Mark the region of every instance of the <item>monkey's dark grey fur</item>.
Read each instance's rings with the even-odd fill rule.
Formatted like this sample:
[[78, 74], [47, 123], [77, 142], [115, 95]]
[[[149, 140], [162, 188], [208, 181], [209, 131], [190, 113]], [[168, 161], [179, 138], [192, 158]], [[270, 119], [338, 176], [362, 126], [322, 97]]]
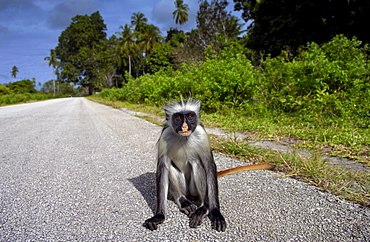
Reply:
[[146, 220], [143, 225], [151, 230], [157, 229], [157, 225], [165, 221], [167, 197], [169, 191], [182, 212], [189, 216], [189, 225], [193, 228], [200, 225], [204, 217], [208, 215], [211, 221], [212, 228], [218, 231], [225, 231], [226, 227], [226, 222], [219, 209], [217, 174], [216, 166], [210, 146], [208, 136], [200, 121], [200, 101], [196, 100], [187, 100], [165, 106], [166, 121], [159, 139], [157, 143], [158, 153], [156, 177], [157, 193], [157, 206], [155, 215], [151, 218]]

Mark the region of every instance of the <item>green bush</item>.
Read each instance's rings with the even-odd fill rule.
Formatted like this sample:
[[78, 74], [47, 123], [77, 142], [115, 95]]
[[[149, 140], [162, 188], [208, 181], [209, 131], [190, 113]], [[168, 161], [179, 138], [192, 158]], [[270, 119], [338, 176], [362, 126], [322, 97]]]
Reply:
[[110, 89], [106, 89], [102, 90], [99, 95], [103, 98], [112, 101], [125, 101], [126, 99], [126, 90], [121, 88], [114, 88]]
[[206, 109], [217, 110], [222, 106], [237, 107], [244, 104], [253, 102], [254, 93], [257, 89], [257, 77], [258, 73], [249, 60], [243, 55], [239, 54], [232, 57], [228, 56], [227, 52], [223, 52], [219, 58], [214, 59], [210, 59], [200, 64], [199, 67], [193, 70], [194, 74], [194, 81], [197, 81], [197, 85], [195, 89], [195, 97], [201, 99]]
[[0, 105], [7, 105], [11, 104], [22, 103], [27, 102], [32, 100], [39, 101], [53, 98], [53, 96], [39, 93], [24, 93], [22, 94], [14, 94], [0, 95]]
[[370, 100], [369, 89], [369, 64], [368, 57], [366, 53], [369, 50], [367, 46], [361, 47], [361, 42], [354, 39], [350, 40], [340, 35], [322, 46], [312, 43], [308, 44], [306, 48], [301, 50], [300, 54], [291, 61], [287, 61], [284, 55], [274, 58], [267, 58], [263, 63], [263, 68], [260, 82], [263, 88], [259, 98], [267, 104], [271, 110], [280, 110], [286, 112], [308, 112], [327, 115], [338, 116], [351, 116], [353, 112], [360, 113], [369, 108], [368, 104]]
[[12, 93], [11, 92], [11, 90], [5, 86], [4, 85], [0, 85], [0, 95], [4, 95]]
[[148, 74], [135, 79], [131, 78], [126, 85], [122, 88], [126, 90], [126, 94], [125, 98], [126, 100], [138, 103], [145, 103], [157, 105], [162, 105], [168, 102], [168, 100], [178, 99], [182, 95], [187, 96], [192, 93], [194, 86], [191, 80], [186, 75], [180, 71], [168, 70], [166, 71], [162, 70], [154, 74]]
[[247, 114], [276, 115], [280, 112], [290, 113], [295, 116], [300, 115], [307, 117], [351, 117], [355, 116], [370, 117], [370, 69], [368, 56], [369, 50], [368, 46], [362, 46], [360, 41], [354, 39], [350, 40], [340, 35], [322, 46], [310, 42], [306, 47], [301, 49], [298, 55], [293, 57], [283, 52], [281, 56], [274, 58], [269, 57], [262, 61], [259, 67], [255, 68], [245, 55], [239, 54], [231, 47], [226, 49], [218, 56], [210, 58], [198, 65], [184, 65], [182, 70], [165, 69], [152, 74], [148, 74], [135, 79], [128, 76], [128, 82], [120, 89], [106, 89], [101, 92], [101, 97], [112, 100], [125, 100], [137, 103], [145, 103], [157, 105], [162, 105], [173, 100], [178, 100], [181, 96], [185, 98], [191, 96], [201, 100], [205, 110], [212, 111], [234, 108]]

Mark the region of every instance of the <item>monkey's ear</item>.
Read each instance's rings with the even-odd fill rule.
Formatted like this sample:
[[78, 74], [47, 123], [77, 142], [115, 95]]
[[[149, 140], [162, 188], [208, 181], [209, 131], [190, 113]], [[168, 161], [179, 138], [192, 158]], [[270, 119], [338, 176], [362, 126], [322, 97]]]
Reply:
[[166, 121], [170, 120], [171, 115], [171, 111], [169, 109], [165, 108], [164, 108], [166, 119]]

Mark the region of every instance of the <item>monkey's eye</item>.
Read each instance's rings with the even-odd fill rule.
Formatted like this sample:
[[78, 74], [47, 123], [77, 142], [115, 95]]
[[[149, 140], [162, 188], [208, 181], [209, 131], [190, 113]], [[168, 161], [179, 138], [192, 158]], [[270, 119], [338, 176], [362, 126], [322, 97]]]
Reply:
[[188, 118], [189, 120], [193, 119], [193, 116], [189, 115]]
[[178, 115], [175, 119], [175, 120], [180, 121], [181, 119], [180, 115], [179, 117]]

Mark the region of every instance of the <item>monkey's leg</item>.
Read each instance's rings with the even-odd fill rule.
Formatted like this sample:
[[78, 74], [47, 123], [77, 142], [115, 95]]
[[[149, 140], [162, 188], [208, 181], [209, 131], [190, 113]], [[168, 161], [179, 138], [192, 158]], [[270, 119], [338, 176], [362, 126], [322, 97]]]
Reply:
[[190, 194], [194, 196], [198, 194], [200, 202], [201, 203], [200, 207], [195, 210], [193, 214], [190, 216], [189, 225], [192, 228], [199, 226], [202, 222], [204, 218], [208, 213], [208, 206], [205, 202], [205, 200], [207, 196], [207, 184], [206, 174], [204, 168], [197, 162], [193, 162], [192, 167], [192, 171], [191, 178], [189, 182], [189, 184]]
[[[216, 166], [211, 152], [210, 155], [206, 155], [201, 159], [204, 165], [205, 169], [199, 169], [198, 176], [204, 174], [204, 182], [202, 187], [201, 185], [202, 193], [200, 194], [204, 194], [204, 206], [200, 208], [191, 215], [195, 217], [191, 219], [193, 225], [198, 226], [196, 225], [197, 221], [200, 224], [205, 215], [208, 214], [211, 221], [212, 228], [218, 231], [225, 231], [226, 227], [226, 222], [220, 211], [219, 205], [218, 194], [218, 190], [217, 175]], [[203, 188], [204, 185], [207, 188]]]
[[197, 209], [197, 206], [192, 202], [186, 198], [185, 194], [189, 194], [188, 189], [185, 177], [183, 173], [179, 172], [176, 168], [172, 167], [171, 166], [169, 180], [170, 178], [170, 192], [180, 210], [190, 217], [193, 212]]

